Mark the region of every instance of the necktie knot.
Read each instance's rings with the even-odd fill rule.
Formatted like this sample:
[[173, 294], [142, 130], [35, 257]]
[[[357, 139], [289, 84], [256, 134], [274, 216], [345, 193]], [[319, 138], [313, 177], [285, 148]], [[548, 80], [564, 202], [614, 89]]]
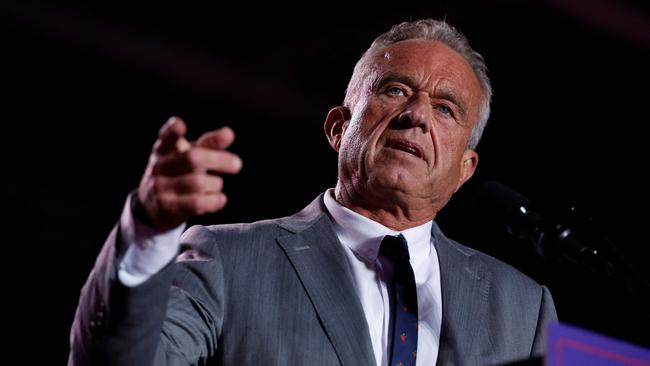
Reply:
[[403, 264], [404, 262], [408, 263], [410, 258], [409, 254], [408, 247], [406, 240], [402, 234], [397, 235], [399, 236], [386, 235], [383, 239], [381, 243], [379, 253], [391, 261], [394, 265]]

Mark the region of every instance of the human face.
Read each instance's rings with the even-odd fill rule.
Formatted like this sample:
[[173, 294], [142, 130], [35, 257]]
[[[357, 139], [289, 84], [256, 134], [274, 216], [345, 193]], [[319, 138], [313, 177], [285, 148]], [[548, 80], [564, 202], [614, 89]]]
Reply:
[[478, 161], [478, 155], [467, 147], [468, 139], [477, 119], [482, 95], [479, 82], [474, 72], [461, 55], [442, 43], [424, 40], [408, 40], [393, 44], [369, 56], [365, 62], [365, 77], [351, 110], [349, 120], [343, 117], [340, 129], [332, 129], [335, 135], [339, 130], [341, 135], [329, 140], [339, 152], [339, 187], [355, 205], [371, 210], [388, 205], [393, 205], [424, 210], [431, 217], [444, 206], [451, 196], [473, 173]]

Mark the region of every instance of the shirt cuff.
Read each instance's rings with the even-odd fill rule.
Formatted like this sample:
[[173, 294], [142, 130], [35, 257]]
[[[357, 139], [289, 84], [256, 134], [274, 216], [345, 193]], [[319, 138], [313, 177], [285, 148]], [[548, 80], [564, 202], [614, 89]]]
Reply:
[[186, 226], [185, 222], [174, 229], [164, 231], [156, 230], [137, 219], [133, 214], [131, 200], [136, 199], [133, 195], [129, 195], [122, 212], [120, 220], [120, 232], [123, 243], [127, 248], [122, 258], [118, 258], [118, 280], [127, 287], [134, 287], [143, 283], [162, 269], [177, 255], [180, 245], [180, 238]]

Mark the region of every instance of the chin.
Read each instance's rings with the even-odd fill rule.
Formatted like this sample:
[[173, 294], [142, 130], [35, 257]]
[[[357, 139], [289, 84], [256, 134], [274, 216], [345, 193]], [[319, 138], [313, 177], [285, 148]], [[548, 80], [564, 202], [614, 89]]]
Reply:
[[377, 170], [372, 176], [369, 176], [368, 185], [370, 188], [377, 192], [388, 193], [408, 194], [422, 195], [422, 190], [426, 187], [422, 183], [424, 179], [416, 176], [406, 169], [392, 168]]

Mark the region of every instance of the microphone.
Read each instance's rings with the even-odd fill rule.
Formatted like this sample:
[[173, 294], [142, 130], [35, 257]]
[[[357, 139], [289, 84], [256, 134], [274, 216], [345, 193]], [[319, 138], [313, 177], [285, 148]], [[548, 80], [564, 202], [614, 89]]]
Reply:
[[638, 296], [647, 297], [650, 293], [650, 284], [615, 247], [604, 234], [586, 226], [577, 226], [565, 220], [555, 220], [546, 218], [539, 213], [535, 211], [529, 200], [523, 195], [496, 181], [488, 181], [479, 188], [474, 198], [474, 208], [479, 215], [506, 227], [510, 235], [520, 239], [528, 239], [534, 246], [535, 251], [544, 258], [556, 261], [568, 261], [582, 265], [593, 271], [602, 273], [613, 279], [621, 281], [629, 291]]
[[518, 238], [530, 238], [534, 243], [539, 244], [543, 231], [543, 227], [544, 220], [542, 216], [531, 209], [530, 201], [524, 196], [504, 185], [495, 181], [489, 181], [480, 187], [474, 198], [474, 206], [479, 215], [487, 218], [499, 224], [505, 224], [509, 234]]
[[499, 224], [505, 224], [509, 234], [515, 237], [528, 239], [533, 243], [536, 253], [548, 259], [558, 260], [565, 259], [592, 267], [599, 267], [604, 266], [609, 271], [601, 256], [601, 251], [597, 248], [577, 237], [575, 229], [567, 224], [556, 223], [546, 219], [532, 208], [530, 201], [526, 197], [506, 186], [496, 181], [487, 181], [477, 192], [474, 202], [476, 211], [483, 217], [488, 217]]

